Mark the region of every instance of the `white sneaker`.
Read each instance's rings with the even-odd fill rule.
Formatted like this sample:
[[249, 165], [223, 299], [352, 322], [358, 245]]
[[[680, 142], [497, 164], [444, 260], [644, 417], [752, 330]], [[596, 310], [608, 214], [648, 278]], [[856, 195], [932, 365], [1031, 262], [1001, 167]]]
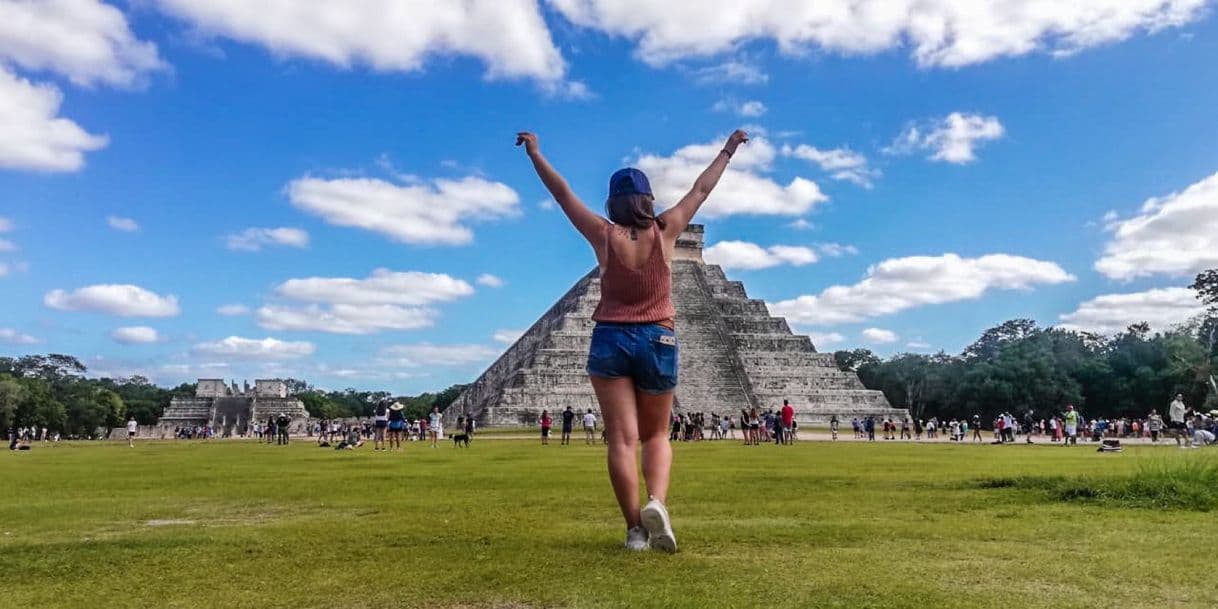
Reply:
[[648, 534], [647, 530], [640, 526], [636, 526], [628, 529], [625, 545], [626, 549], [633, 551], [644, 551], [648, 549]]
[[647, 529], [650, 547], [674, 554], [677, 550], [676, 539], [671, 527], [669, 515], [664, 504], [652, 497], [641, 511], [641, 518], [643, 526]]

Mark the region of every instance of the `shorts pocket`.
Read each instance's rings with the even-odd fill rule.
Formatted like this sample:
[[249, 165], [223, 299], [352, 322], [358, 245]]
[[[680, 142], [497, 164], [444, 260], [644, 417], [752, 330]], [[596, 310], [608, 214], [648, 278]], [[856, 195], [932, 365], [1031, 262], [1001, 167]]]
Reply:
[[620, 332], [612, 328], [598, 326], [593, 330], [586, 367], [587, 374], [608, 378], [624, 376], [627, 371], [623, 369], [623, 350], [621, 346], [621, 336]]
[[652, 346], [652, 352], [654, 356], [654, 390], [665, 390], [674, 388], [678, 385], [679, 363], [679, 347], [676, 342], [674, 333], [664, 332], [653, 339]]

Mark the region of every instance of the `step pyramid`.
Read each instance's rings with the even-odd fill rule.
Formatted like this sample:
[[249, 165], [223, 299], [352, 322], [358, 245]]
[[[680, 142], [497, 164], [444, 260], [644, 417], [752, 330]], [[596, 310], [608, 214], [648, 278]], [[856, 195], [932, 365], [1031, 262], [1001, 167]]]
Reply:
[[[855, 373], [838, 370], [832, 354], [818, 353], [809, 337], [793, 333], [784, 318], [771, 316], [763, 300], [749, 299], [742, 282], [728, 280], [721, 267], [704, 263], [702, 256], [704, 227], [691, 224], [678, 241], [672, 261], [673, 300], [677, 311], [676, 331], [680, 346], [679, 381], [675, 403], [675, 411], [738, 415], [743, 408], [778, 409], [785, 398], [792, 404], [801, 423], [824, 423], [834, 414], [845, 422], [854, 416], [905, 417], [908, 411], [891, 407], [882, 392], [865, 389]], [[581, 279], [446, 409], [446, 419], [472, 415], [481, 426], [535, 425], [544, 409], [554, 415], [569, 406], [578, 411], [600, 411], [585, 369], [594, 321], [590, 319], [600, 299], [599, 271], [594, 269]]]

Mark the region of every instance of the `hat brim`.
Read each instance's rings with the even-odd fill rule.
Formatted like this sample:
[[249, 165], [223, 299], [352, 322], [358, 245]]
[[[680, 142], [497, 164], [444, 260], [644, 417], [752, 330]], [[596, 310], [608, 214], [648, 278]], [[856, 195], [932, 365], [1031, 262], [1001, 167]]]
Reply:
[[404, 409], [405, 408], [401, 405], [399, 404], [395, 404], [391, 406], [390, 407], [391, 410], [399, 411]]

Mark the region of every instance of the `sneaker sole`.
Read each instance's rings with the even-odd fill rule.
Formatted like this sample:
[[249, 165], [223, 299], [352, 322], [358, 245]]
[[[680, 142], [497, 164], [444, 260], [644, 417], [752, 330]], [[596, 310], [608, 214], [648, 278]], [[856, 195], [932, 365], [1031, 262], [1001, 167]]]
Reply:
[[662, 511], [644, 509], [641, 514], [642, 525], [649, 531], [649, 547], [670, 553], [675, 553], [677, 549], [676, 541], [670, 524]]

